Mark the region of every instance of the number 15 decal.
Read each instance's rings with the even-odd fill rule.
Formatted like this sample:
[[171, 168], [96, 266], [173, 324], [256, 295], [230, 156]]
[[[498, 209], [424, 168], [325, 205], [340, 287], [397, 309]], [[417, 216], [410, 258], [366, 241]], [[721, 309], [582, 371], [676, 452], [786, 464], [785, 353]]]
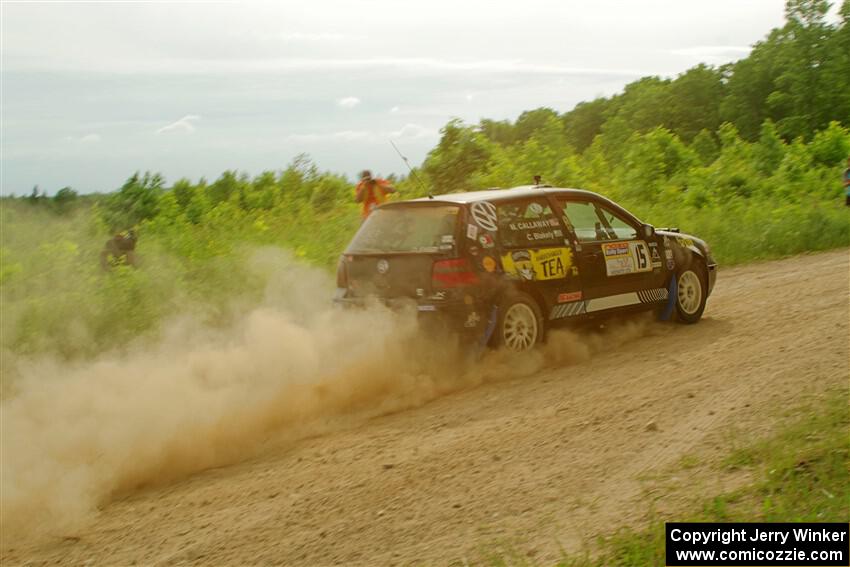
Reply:
[[602, 250], [604, 255], [606, 266], [606, 272], [608, 276], [617, 276], [640, 272], [652, 271], [649, 249], [645, 241], [636, 241], [626, 242], [618, 242], [602, 244]]
[[635, 261], [636, 272], [651, 271], [649, 252], [646, 243], [642, 241], [632, 243], [632, 251]]

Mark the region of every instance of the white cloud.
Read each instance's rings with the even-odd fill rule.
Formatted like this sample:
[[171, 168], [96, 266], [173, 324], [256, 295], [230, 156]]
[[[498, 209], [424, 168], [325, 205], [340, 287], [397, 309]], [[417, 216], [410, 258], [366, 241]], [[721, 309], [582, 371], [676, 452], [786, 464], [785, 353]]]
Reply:
[[751, 47], [737, 46], [718, 46], [697, 46], [671, 50], [670, 53], [695, 59], [703, 62], [710, 63], [722, 62], [739, 59], [744, 57], [751, 51]]
[[198, 121], [202, 118], [197, 115], [186, 115], [180, 119], [157, 130], [156, 134], [165, 134], [175, 132], [179, 132], [190, 133], [195, 131], [195, 127], [193, 123]]
[[607, 76], [640, 77], [650, 73], [640, 69], [599, 67], [580, 67], [541, 63], [532, 63], [517, 59], [506, 60], [498, 59], [487, 59], [464, 61], [445, 59], [413, 57], [371, 57], [367, 58], [281, 58], [249, 61], [209, 60], [192, 62], [189, 69], [180, 64], [176, 68], [167, 70], [193, 72], [223, 71], [234, 72], [274, 71], [281, 72], [351, 70], [375, 70], [382, 69], [399, 70], [409, 73], [421, 73], [430, 72], [475, 73], [501, 75], [505, 74], [583, 76]]
[[296, 32], [292, 33], [282, 32], [277, 37], [282, 40], [290, 42], [332, 42], [347, 41], [355, 39], [355, 37], [342, 34], [330, 33], [304, 33]]
[[286, 137], [286, 141], [298, 143], [305, 142], [338, 141], [350, 142], [355, 141], [362, 141], [374, 136], [373, 132], [362, 130], [346, 130], [334, 132], [317, 134], [292, 134]]
[[409, 123], [404, 125], [400, 130], [393, 132], [389, 132], [388, 136], [392, 138], [423, 138], [436, 137], [439, 132], [435, 129], [429, 128], [416, 124]]
[[360, 99], [355, 96], [347, 96], [336, 101], [337, 105], [343, 108], [353, 108], [359, 104], [360, 104]]
[[323, 32], [301, 32], [281, 31], [277, 32], [263, 31], [259, 31], [252, 29], [228, 32], [228, 36], [240, 40], [259, 40], [265, 42], [308, 43], [337, 43], [345, 41], [358, 41], [366, 39], [366, 36], [337, 33]]
[[70, 142], [82, 144], [90, 144], [99, 142], [101, 139], [101, 135], [94, 133], [90, 133], [80, 137], [68, 136], [65, 137], [65, 140]]
[[389, 111], [391, 113], [395, 113], [393, 114], [400, 112], [400, 107], [398, 106], [393, 106]]
[[353, 108], [361, 103], [360, 99], [356, 97], [345, 97], [337, 100], [337, 105], [343, 108]]
[[307, 134], [293, 134], [286, 137], [286, 141], [295, 143], [332, 141], [341, 142], [370, 141], [382, 143], [389, 139], [409, 139], [434, 138], [438, 136], [438, 130], [420, 125], [409, 123], [398, 130], [390, 131], [356, 130], [345, 130], [327, 133]]

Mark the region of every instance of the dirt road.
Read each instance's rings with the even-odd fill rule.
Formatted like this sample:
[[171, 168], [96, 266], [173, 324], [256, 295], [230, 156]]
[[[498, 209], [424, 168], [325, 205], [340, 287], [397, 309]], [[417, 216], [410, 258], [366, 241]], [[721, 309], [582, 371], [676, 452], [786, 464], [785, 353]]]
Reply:
[[[507, 549], [542, 563], [593, 544], [594, 538], [622, 525], [641, 525], [650, 510], [686, 511], [689, 501], [743, 481], [739, 476], [710, 474], [706, 465], [728, 453], [730, 446], [766, 434], [781, 407], [816, 398], [827, 389], [848, 388], [850, 252], [842, 250], [721, 271], [702, 323], [692, 326], [652, 323], [640, 324], [637, 332], [610, 332], [595, 339], [590, 360], [541, 372], [527, 378], [491, 383], [437, 399], [419, 408], [374, 419], [328, 435], [270, 447], [251, 461], [207, 471], [171, 484], [134, 492], [107, 504], [89, 527], [54, 539], [4, 548], [3, 564], [181, 565], [185, 564], [380, 565], [416, 563], [444, 564], [480, 561], [487, 554]], [[569, 348], [569, 336], [555, 337], [549, 348]]]

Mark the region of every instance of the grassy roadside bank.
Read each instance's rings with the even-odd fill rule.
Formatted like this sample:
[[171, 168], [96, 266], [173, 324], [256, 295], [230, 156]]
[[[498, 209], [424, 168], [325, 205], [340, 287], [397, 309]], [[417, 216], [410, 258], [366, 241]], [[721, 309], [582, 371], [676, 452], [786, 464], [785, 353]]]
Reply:
[[[850, 439], [850, 408], [847, 389], [830, 391], [819, 405], [810, 404], [787, 411], [772, 436], [731, 452], [720, 466], [727, 470], [742, 470], [750, 473], [754, 481], [733, 491], [693, 503], [693, 513], [685, 517], [654, 517], [646, 528], [639, 530], [624, 530], [600, 539], [596, 556], [567, 556], [557, 564], [564, 567], [631, 566], [665, 565], [664, 521], [736, 522], [847, 522], [850, 518]], [[503, 565], [517, 564], [506, 560]]]
[[[665, 565], [665, 521], [700, 522], [850, 522], [850, 408], [847, 389], [831, 390], [816, 401], [785, 410], [772, 434], [767, 437], [735, 449], [711, 467], [714, 474], [742, 473], [752, 480], [733, 490], [707, 498], [693, 500], [690, 513], [671, 516], [650, 512], [647, 526], [637, 529], [623, 529], [598, 539], [592, 547], [595, 551], [581, 554], [566, 554], [556, 563], [557, 567], [641, 567]], [[546, 565], [511, 549], [502, 548], [484, 552], [484, 564], [494, 567], [535, 567]], [[688, 468], [687, 458], [678, 466]]]

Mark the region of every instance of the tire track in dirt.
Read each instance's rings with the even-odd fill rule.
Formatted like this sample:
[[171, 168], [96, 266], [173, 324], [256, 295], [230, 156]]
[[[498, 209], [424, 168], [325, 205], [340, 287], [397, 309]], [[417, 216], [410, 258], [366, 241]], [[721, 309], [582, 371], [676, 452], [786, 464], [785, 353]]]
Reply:
[[702, 322], [694, 326], [651, 324], [643, 336], [615, 344], [583, 363], [548, 370], [526, 379], [493, 383], [440, 398], [420, 408], [382, 417], [332, 434], [274, 447], [251, 461], [208, 471], [171, 485], [139, 491], [107, 505], [93, 524], [68, 538], [4, 549], [4, 564], [240, 564], [327, 565], [475, 562], [495, 549], [509, 547], [542, 563], [558, 558], [561, 549], [579, 551], [613, 526], [640, 525], [653, 502], [675, 512], [681, 494], [660, 499], [654, 479], [689, 475], [689, 497], [714, 494], [735, 479], [700, 476], [699, 467], [682, 473], [677, 465], [685, 455], [707, 464], [728, 454], [731, 446], [768, 433], [777, 408], [816, 398], [830, 388], [847, 388], [850, 269], [848, 249], [723, 270]]

